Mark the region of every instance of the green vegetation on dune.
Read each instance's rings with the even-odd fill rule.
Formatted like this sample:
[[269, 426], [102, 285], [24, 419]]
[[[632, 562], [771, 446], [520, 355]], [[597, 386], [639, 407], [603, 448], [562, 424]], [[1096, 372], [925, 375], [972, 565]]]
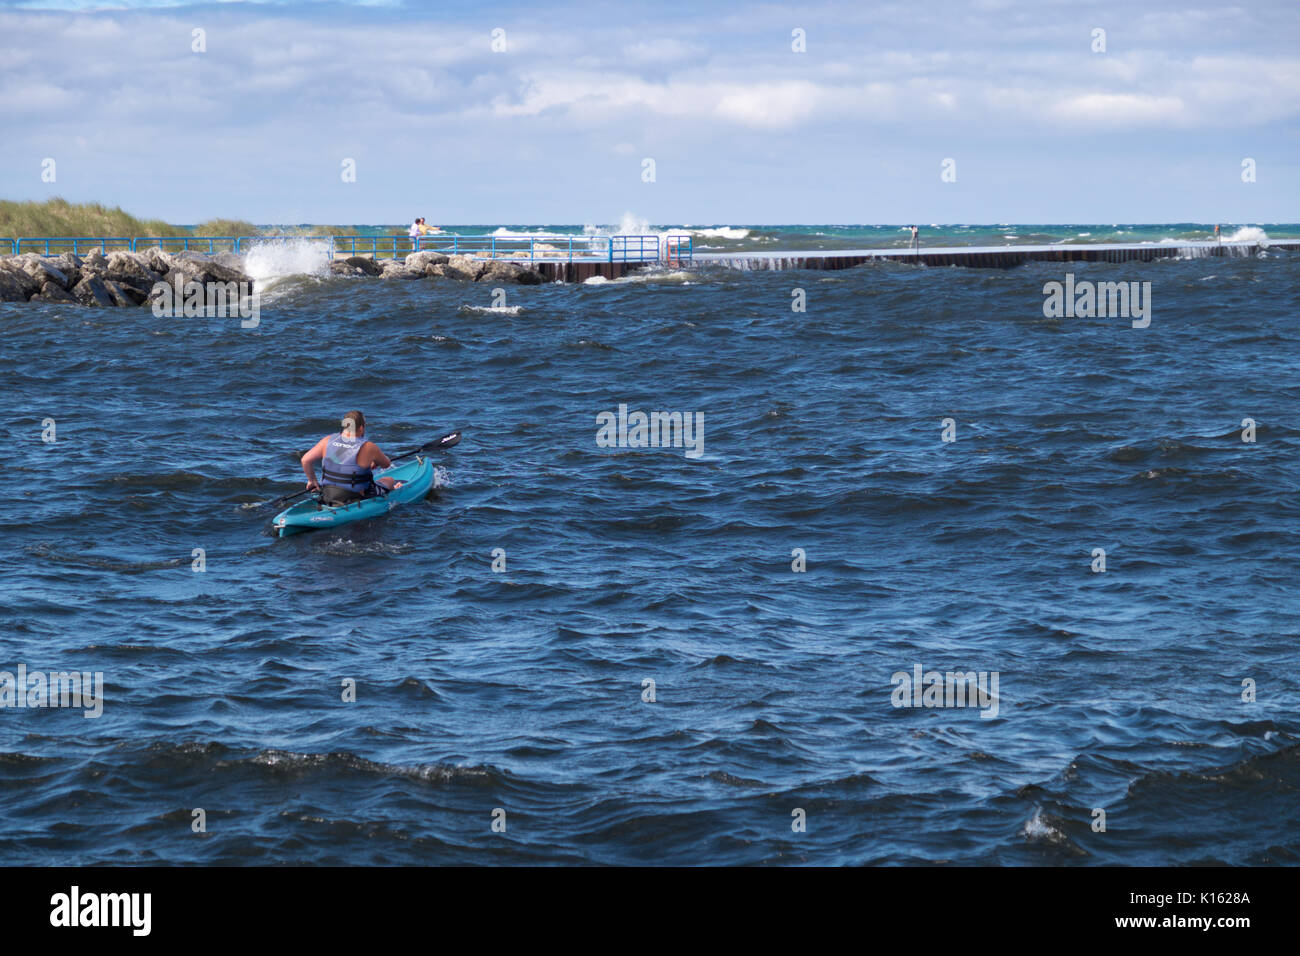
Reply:
[[353, 226], [332, 226], [311, 224], [306, 226], [278, 227], [261, 231], [278, 235], [307, 236], [351, 236], [357, 234], [357, 228]]
[[261, 228], [250, 222], [217, 217], [191, 227], [173, 225], [159, 220], [138, 219], [117, 207], [110, 209], [99, 203], [71, 203], [61, 198], [54, 198], [43, 202], [0, 200], [0, 237], [10, 238], [79, 237], [152, 237], [294, 235], [355, 235], [356, 226], [303, 226]]
[[142, 220], [130, 215], [119, 208], [110, 209], [98, 203], [72, 204], [60, 197], [43, 202], [20, 202], [0, 200], [0, 236], [10, 237], [87, 236], [99, 237], [112, 236], [182, 236], [190, 234], [189, 230], [157, 220]]
[[186, 231], [190, 234], [200, 236], [251, 236], [260, 235], [263, 231], [253, 224], [245, 221], [216, 218], [201, 223]]

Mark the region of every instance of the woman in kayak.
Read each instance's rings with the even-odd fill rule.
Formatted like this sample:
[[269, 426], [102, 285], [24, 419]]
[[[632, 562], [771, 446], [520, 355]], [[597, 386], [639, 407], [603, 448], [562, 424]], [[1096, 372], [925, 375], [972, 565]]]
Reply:
[[[374, 479], [373, 469], [391, 467], [391, 461], [374, 443], [365, 439], [365, 418], [361, 411], [350, 411], [343, 416], [341, 432], [323, 438], [301, 458], [309, 492], [319, 490], [322, 503], [329, 505], [343, 504], [372, 496], [380, 492], [379, 485], [388, 490], [396, 486], [392, 478]], [[322, 462], [322, 477], [318, 484], [315, 472], [316, 461]]]

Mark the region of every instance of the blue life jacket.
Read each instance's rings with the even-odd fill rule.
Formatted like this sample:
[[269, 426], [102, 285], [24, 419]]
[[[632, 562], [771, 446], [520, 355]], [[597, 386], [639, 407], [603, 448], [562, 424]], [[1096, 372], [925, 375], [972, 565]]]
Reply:
[[340, 433], [330, 436], [322, 463], [322, 484], [337, 485], [359, 493], [366, 493], [373, 483], [373, 474], [370, 469], [360, 467], [357, 463], [357, 454], [368, 439], [359, 436], [349, 438]]

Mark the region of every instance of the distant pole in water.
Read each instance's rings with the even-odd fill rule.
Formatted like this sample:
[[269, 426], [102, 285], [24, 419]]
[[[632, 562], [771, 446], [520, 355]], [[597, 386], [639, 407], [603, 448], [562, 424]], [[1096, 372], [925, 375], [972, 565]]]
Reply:
[[910, 226], [911, 232], [911, 242], [913, 254], [919, 254], [919, 250], [918, 227], [914, 225]]
[[1216, 223], [1214, 231], [1216, 240], [1218, 244], [1217, 248], [1221, 255], [1221, 238], [1220, 225]]

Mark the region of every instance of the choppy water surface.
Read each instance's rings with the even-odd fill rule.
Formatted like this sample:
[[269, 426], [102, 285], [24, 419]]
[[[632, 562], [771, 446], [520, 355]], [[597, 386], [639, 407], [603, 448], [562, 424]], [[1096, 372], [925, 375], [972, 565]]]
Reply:
[[[0, 513], [4, 669], [103, 671], [107, 687], [102, 718], [62, 709], [0, 709], [0, 862], [267, 863], [1293, 863], [1299, 860], [1295, 560], [1299, 256], [1073, 266], [1077, 278], [1152, 281], [1152, 326], [1137, 331], [1124, 319], [1044, 319], [1042, 288], [1062, 267], [1039, 263], [1004, 272], [881, 265], [834, 273], [668, 273], [623, 283], [508, 288], [507, 310], [491, 311], [491, 289], [442, 281], [286, 280], [271, 292], [256, 331], [231, 320], [156, 319], [148, 312], [0, 305], [6, 335], [0, 381], [11, 418], [10, 498]], [[443, 460], [443, 484], [425, 501], [344, 533], [269, 538], [270, 511], [247, 506], [298, 487], [294, 457], [354, 406], [367, 412], [371, 436], [394, 452], [460, 426], [466, 440]], [[597, 447], [597, 414], [628, 409], [704, 413], [704, 454]], [[891, 674], [923, 669], [998, 672], [998, 710], [893, 708]], [[1242, 419], [1258, 422], [1258, 442], [1241, 441]], [[807, 312], [791, 312], [792, 288], [806, 290]], [[202, 807], [208, 832], [191, 833], [192, 810]], [[1106, 549], [1106, 573], [1092, 573], [1093, 549]], [[43, 419], [55, 420], [57, 442], [41, 442]], [[792, 572], [792, 550], [805, 549], [807, 571]], [[1242, 702], [1243, 680], [1256, 682], [1258, 701]]]

